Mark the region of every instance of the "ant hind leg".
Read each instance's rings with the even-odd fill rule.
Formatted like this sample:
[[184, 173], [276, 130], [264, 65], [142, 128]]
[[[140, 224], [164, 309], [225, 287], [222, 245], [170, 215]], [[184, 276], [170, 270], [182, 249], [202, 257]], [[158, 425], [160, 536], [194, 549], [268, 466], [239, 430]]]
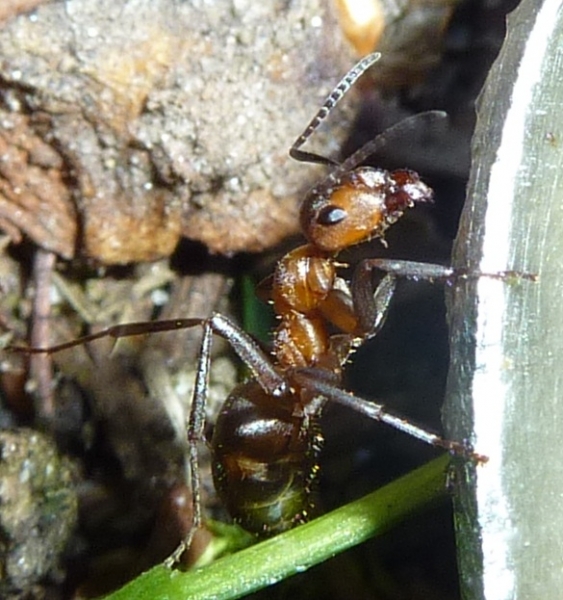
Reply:
[[328, 401], [332, 401], [352, 409], [374, 420], [382, 422], [419, 440], [435, 447], [442, 448], [454, 454], [474, 460], [479, 463], [487, 462], [487, 458], [482, 455], [475, 453], [467, 443], [454, 441], [445, 439], [435, 433], [414, 424], [405, 418], [388, 411], [382, 404], [360, 398], [327, 382], [317, 368], [296, 368], [288, 372], [288, 377], [298, 385], [322, 396]]
[[187, 537], [182, 540], [176, 549], [164, 563], [170, 568], [179, 561], [182, 555], [190, 546], [195, 532], [201, 527], [202, 521], [199, 465], [198, 444], [204, 440], [205, 414], [209, 385], [209, 376], [211, 361], [211, 347], [213, 331], [211, 321], [207, 320], [204, 324], [192, 401], [187, 421], [188, 460], [189, 462], [192, 503], [193, 522]]

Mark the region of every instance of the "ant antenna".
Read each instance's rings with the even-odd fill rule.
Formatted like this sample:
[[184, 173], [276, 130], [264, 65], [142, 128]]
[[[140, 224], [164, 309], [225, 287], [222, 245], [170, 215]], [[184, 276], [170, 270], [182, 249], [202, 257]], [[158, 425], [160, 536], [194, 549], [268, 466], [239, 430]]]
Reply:
[[293, 144], [289, 151], [289, 155], [296, 160], [302, 162], [330, 165], [339, 165], [336, 161], [317, 154], [298, 150], [327, 117], [334, 108], [354, 84], [359, 77], [381, 57], [381, 53], [373, 53], [368, 55], [358, 62], [340, 81], [327, 98], [322, 106], [302, 133]]
[[342, 174], [354, 169], [372, 155], [378, 151], [383, 147], [391, 140], [398, 138], [404, 138], [407, 133], [413, 130], [415, 124], [423, 123], [427, 126], [447, 118], [447, 113], [443, 111], [433, 110], [406, 117], [397, 123], [391, 126], [370, 141], [366, 143], [340, 164], [334, 163], [337, 167], [323, 179], [315, 188], [323, 186], [330, 181], [335, 182]]
[[365, 144], [341, 163], [329, 158], [313, 153], [301, 150], [300, 148], [329, 115], [336, 106], [363, 73], [381, 58], [381, 54], [376, 52], [368, 55], [358, 62], [341, 80], [326, 99], [323, 105], [291, 147], [288, 153], [292, 158], [300, 162], [322, 164], [337, 167], [315, 186], [315, 190], [321, 189], [328, 184], [334, 183], [345, 173], [354, 169], [393, 139], [404, 137], [417, 124], [423, 121], [426, 126], [446, 118], [448, 114], [443, 111], [429, 111], [408, 117], [393, 125]]

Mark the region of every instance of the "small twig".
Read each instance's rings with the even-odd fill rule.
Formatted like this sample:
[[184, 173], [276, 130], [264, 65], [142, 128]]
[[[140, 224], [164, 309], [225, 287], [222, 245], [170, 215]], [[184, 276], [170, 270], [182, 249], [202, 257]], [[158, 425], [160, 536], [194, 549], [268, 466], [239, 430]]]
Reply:
[[[35, 286], [35, 293], [33, 301], [31, 333], [31, 345], [35, 347], [44, 347], [50, 345], [50, 315], [51, 309], [50, 290], [52, 275], [56, 259], [55, 254], [42, 249], [38, 249], [34, 258], [32, 276]], [[38, 354], [30, 357], [30, 374], [32, 379], [36, 384], [37, 391], [35, 408], [38, 418], [43, 421], [51, 421], [55, 412], [52, 378], [52, 358], [47, 354]]]

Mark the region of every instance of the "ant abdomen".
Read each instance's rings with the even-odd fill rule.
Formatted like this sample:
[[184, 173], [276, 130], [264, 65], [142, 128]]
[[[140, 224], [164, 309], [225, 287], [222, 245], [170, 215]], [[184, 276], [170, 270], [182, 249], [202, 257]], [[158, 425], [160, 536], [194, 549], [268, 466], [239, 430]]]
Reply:
[[313, 482], [318, 471], [317, 458], [321, 447], [322, 437], [318, 428], [307, 414], [296, 414], [294, 403], [286, 405], [282, 402], [276, 407], [272, 406], [271, 397], [263, 391], [256, 381], [252, 380], [237, 387], [230, 395], [219, 414], [214, 431], [212, 445], [214, 449], [213, 476], [216, 491], [234, 520], [248, 531], [263, 535], [271, 535], [291, 528], [297, 524], [306, 521], [314, 510], [314, 499]]

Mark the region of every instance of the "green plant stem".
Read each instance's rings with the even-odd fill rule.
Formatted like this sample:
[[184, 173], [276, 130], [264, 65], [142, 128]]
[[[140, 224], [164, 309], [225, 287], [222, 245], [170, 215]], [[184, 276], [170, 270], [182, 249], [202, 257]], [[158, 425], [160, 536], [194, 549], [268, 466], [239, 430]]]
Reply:
[[347, 549], [388, 530], [411, 515], [424, 509], [430, 503], [444, 498], [446, 493], [446, 473], [450, 457], [444, 455], [372, 493], [293, 530], [234, 554], [223, 558], [206, 567], [187, 572], [173, 571], [163, 566], [155, 567], [107, 598], [113, 600], [134, 599], [138, 600], [213, 599], [232, 599], [241, 597], [303, 571]]

